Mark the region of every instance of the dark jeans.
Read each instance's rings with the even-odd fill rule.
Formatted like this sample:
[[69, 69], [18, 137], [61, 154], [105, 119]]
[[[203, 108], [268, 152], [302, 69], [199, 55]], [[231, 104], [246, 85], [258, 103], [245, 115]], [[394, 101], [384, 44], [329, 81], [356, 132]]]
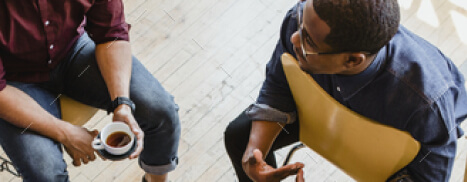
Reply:
[[[180, 124], [178, 114], [178, 107], [174, 102], [173, 98], [145, 68], [137, 59], [133, 57], [130, 87], [130, 97], [136, 105], [135, 119], [145, 133], [144, 148], [139, 159], [140, 167], [149, 173], [161, 175], [173, 170], [178, 163], [177, 153], [180, 134]], [[59, 94], [66, 95], [85, 104], [106, 110], [110, 101], [108, 90], [99, 70], [94, 53], [95, 45], [85, 33], [76, 43], [67, 58], [60, 63], [58, 67], [51, 72], [51, 78], [48, 82], [36, 84], [17, 82], [6, 82], [10, 86], [14, 86], [27, 94], [46, 110], [57, 118], [61, 117], [59, 102], [55, 101]], [[24, 181], [45, 182], [68, 181], [68, 175], [63, 157], [61, 144], [49, 138], [39, 135], [32, 131], [17, 127], [4, 120], [0, 119], [0, 143], [4, 150], [23, 177]]]
[[[241, 164], [242, 158], [249, 140], [249, 136], [250, 134], [252, 121], [246, 115], [243, 111], [237, 118], [228, 125], [224, 134], [225, 135], [224, 139], [226, 149], [235, 170], [238, 178], [240, 182], [251, 181], [244, 171]], [[277, 167], [275, 157], [273, 152], [278, 149], [298, 141], [299, 139], [299, 122], [297, 121], [293, 123], [286, 125], [274, 142], [269, 153], [265, 156], [265, 162], [274, 167]]]

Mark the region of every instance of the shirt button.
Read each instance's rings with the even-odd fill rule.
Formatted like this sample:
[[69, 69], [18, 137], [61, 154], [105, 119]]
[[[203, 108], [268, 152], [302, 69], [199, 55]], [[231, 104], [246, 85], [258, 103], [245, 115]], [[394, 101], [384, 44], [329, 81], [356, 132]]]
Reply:
[[47, 27], [50, 23], [48, 20], [44, 22], [44, 23]]
[[52, 60], [50, 60], [49, 59], [48, 64], [52, 64]]
[[339, 92], [341, 91], [341, 90], [339, 86], [335, 89]]
[[50, 48], [51, 51], [54, 47], [54, 45], [52, 43], [49, 48]]

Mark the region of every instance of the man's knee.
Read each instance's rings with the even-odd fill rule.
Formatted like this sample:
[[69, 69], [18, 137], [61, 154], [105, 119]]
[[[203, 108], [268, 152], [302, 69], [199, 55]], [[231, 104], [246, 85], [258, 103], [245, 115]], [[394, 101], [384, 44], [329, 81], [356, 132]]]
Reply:
[[233, 143], [234, 141], [235, 143], [235, 136], [239, 134], [236, 132], [236, 128], [237, 129], [233, 123], [234, 122], [230, 122], [226, 128], [224, 132], [224, 142], [228, 151], [230, 145], [231, 147]]
[[27, 130], [22, 133], [18, 133], [22, 131], [22, 130], [8, 124], [3, 123], [2, 125], [1, 137], [0, 141], [5, 152], [11, 160], [17, 170], [26, 182], [31, 181], [49, 181], [53, 182], [58, 181], [68, 181], [68, 174], [66, 170], [67, 166], [63, 158], [63, 154], [61, 150], [62, 145], [48, 138]]
[[22, 162], [18, 167], [18, 171], [21, 175], [24, 181], [29, 182], [27, 181], [42, 182], [62, 182], [69, 181], [68, 178], [67, 166], [63, 159], [56, 157], [52, 156], [48, 154], [38, 154], [24, 159], [29, 161]]
[[225, 146], [228, 152], [230, 152], [233, 150], [244, 150], [248, 142], [249, 138], [250, 130], [251, 126], [251, 122], [247, 116], [243, 113], [242, 113], [233, 121], [229, 123], [224, 132], [224, 140]]
[[145, 103], [143, 106], [138, 107], [138, 104], [136, 107], [136, 113], [135, 117], [140, 124], [142, 129], [146, 131], [153, 131], [151, 130], [160, 131], [175, 131], [180, 130], [180, 123], [178, 113], [178, 105], [174, 102], [172, 98], [159, 98], [157, 101]]

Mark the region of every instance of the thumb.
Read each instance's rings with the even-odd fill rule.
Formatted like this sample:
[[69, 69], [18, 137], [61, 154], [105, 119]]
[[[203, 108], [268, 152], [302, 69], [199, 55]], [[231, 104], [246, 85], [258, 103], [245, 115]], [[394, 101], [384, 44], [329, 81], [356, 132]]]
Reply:
[[99, 131], [95, 129], [89, 132], [92, 136], [94, 139], [99, 133]]
[[260, 161], [263, 161], [262, 155], [263, 156], [262, 152], [258, 149], [254, 149], [253, 151], [253, 155], [256, 161], [256, 163], [260, 163]]
[[296, 182], [305, 182], [304, 178], [304, 174], [303, 169], [299, 169], [299, 170], [296, 176]]

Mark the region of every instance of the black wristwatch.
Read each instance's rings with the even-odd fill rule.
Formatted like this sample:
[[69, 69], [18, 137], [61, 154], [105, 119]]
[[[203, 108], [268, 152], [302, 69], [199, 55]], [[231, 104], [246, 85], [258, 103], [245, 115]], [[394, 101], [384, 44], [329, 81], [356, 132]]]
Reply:
[[124, 104], [128, 105], [131, 109], [133, 115], [135, 111], [135, 106], [134, 102], [130, 99], [126, 97], [117, 97], [116, 99], [111, 102], [107, 110], [108, 114], [109, 114], [115, 110], [119, 105]]

